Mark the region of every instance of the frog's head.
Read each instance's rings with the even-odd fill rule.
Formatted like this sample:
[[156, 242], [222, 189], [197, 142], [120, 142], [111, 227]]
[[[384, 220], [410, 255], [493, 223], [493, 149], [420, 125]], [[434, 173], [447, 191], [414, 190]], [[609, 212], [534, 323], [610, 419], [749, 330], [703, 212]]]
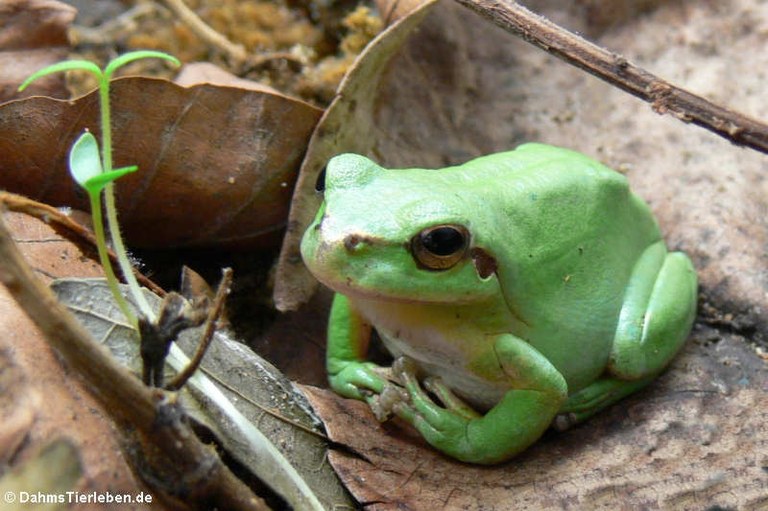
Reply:
[[324, 201], [315, 218], [303, 237], [301, 248], [303, 259], [316, 278], [334, 290], [344, 294], [396, 300], [451, 303], [476, 301], [498, 295], [495, 258], [480, 243], [481, 233], [472, 231], [484, 223], [476, 217], [481, 213], [466, 196], [464, 178], [450, 169], [438, 170], [407, 169], [387, 171], [365, 157], [352, 154], [344, 154], [331, 159], [318, 187], [324, 194]]

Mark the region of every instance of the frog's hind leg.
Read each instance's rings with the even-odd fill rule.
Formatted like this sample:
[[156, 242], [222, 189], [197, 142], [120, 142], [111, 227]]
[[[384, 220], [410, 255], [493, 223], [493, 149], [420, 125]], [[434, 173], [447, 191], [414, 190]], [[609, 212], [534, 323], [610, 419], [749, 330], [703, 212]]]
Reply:
[[690, 259], [681, 252], [667, 253], [662, 241], [647, 248], [634, 268], [622, 306], [608, 366], [609, 374], [623, 380], [637, 380], [659, 373], [671, 360], [685, 342], [694, 320], [697, 300], [697, 277]]
[[638, 380], [627, 381], [609, 377], [605, 377], [598, 380], [570, 396], [559, 411], [552, 425], [556, 429], [561, 431], [567, 429], [573, 425], [585, 420], [606, 407], [637, 391], [645, 386], [654, 379], [655, 375]]
[[597, 381], [571, 395], [561, 409], [555, 423], [555, 428], [562, 429], [587, 418], [602, 409], [645, 386], [663, 369], [682, 346], [690, 330], [695, 314], [697, 290], [697, 277], [690, 261], [684, 253], [668, 253], [662, 241], [647, 248], [634, 268], [624, 299], [606, 375]]

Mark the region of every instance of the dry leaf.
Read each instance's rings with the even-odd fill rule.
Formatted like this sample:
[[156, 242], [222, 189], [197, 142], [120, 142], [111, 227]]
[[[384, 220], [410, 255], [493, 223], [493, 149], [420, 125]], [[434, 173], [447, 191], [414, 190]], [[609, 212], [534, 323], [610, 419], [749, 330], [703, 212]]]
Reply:
[[76, 245], [60, 236], [51, 226], [36, 218], [22, 214], [14, 213], [5, 214], [4, 219], [26, 259], [38, 276], [48, 281], [66, 276], [75, 275], [86, 277], [102, 277], [103, 273], [100, 266], [96, 261], [97, 257], [95, 247]]
[[37, 70], [66, 58], [69, 51], [67, 31], [77, 12], [72, 6], [54, 0], [4, 0], [0, 5], [0, 84], [0, 103], [13, 99], [35, 95], [43, 95], [60, 98], [68, 97], [63, 75], [48, 76], [37, 81], [22, 93], [17, 92], [18, 86], [29, 76]]
[[345, 152], [367, 153], [375, 143], [377, 127], [371, 120], [374, 113], [376, 94], [381, 76], [390, 60], [429, 11], [435, 0], [425, 1], [421, 6], [377, 36], [356, 60], [340, 85], [336, 97], [329, 106], [312, 135], [293, 196], [289, 221], [279, 260], [274, 295], [276, 307], [283, 311], [294, 310], [309, 299], [317, 284], [302, 263], [299, 248], [301, 237], [319, 208], [321, 198], [315, 191], [316, 178], [332, 156]]
[[327, 288], [320, 288], [300, 310], [280, 314], [264, 333], [256, 338], [250, 338], [249, 343], [258, 353], [277, 366], [290, 380], [304, 384], [325, 386], [327, 382], [327, 375], [325, 367], [325, 340], [328, 312], [333, 294]]
[[585, 509], [699, 509], [710, 508], [756, 510], [768, 507], [768, 484], [764, 470], [768, 463], [768, 410], [764, 405], [768, 373], [764, 363], [745, 344], [743, 339], [731, 335], [721, 338], [708, 329], [698, 331], [668, 372], [646, 389], [626, 399], [571, 430], [562, 433], [550, 432], [525, 452], [504, 465], [481, 467], [459, 463], [430, 448], [407, 426], [396, 423], [378, 424], [365, 403], [341, 398], [330, 392], [309, 387], [303, 388], [332, 439], [350, 449], [331, 451], [330, 460], [355, 497], [370, 510], [401, 509], [487, 510], [516, 508], [538, 510]]
[[[37, 448], [40, 439], [63, 435], [72, 437], [81, 450], [85, 466], [85, 476], [76, 489], [80, 491], [105, 491], [135, 494], [146, 490], [134, 483], [117, 442], [121, 440], [109, 418], [77, 382], [52, 356], [49, 347], [2, 287], [0, 291], [0, 318], [4, 332], [14, 332], [0, 341], [0, 460], [13, 458], [22, 462]], [[293, 390], [290, 383], [268, 363], [222, 333], [216, 333], [216, 341], [209, 349], [203, 362], [203, 370], [223, 384], [222, 390], [244, 415], [277, 445], [293, 463], [327, 507], [351, 506], [348, 495], [327, 463], [324, 441], [293, 424], [300, 424], [306, 429], [317, 429], [318, 421], [310, 414], [303, 398]], [[71, 275], [101, 276], [100, 268], [84, 255], [79, 248], [58, 237], [48, 225], [28, 216], [12, 213], [5, 218], [25, 256], [36, 272], [46, 279]], [[110, 317], [122, 315], [112, 304], [104, 280], [60, 279], [52, 284], [64, 303], [74, 303], [78, 318], [125, 363], [139, 372], [138, 346], [130, 339], [119, 337], [123, 330]], [[195, 417], [205, 417], [204, 422], [240, 464], [240, 474], [246, 476], [250, 468], [264, 462], [246, 448], [251, 445], [238, 434], [243, 435], [220, 415], [220, 403], [212, 404], [196, 393], [191, 392], [202, 405]], [[191, 353], [199, 340], [200, 329], [184, 332], [179, 340], [187, 353]], [[278, 413], [292, 423], [278, 419], [264, 412], [265, 407]], [[184, 391], [187, 404], [195, 409], [188, 389]], [[79, 428], [76, 434], [69, 431], [75, 427]], [[89, 408], [87, 414], [80, 406]]]
[[[279, 242], [286, 221], [289, 201], [299, 163], [321, 111], [303, 102], [280, 95], [207, 85], [184, 88], [165, 81], [143, 78], [124, 78], [112, 82], [113, 135], [115, 167], [138, 164], [139, 171], [121, 179], [117, 185], [121, 223], [130, 246], [156, 248], [207, 246], [267, 249]], [[9, 103], [0, 107], [0, 182], [1, 187], [53, 205], [65, 205], [85, 209], [88, 201], [70, 177], [66, 165], [70, 145], [86, 128], [98, 134], [97, 95], [93, 93], [71, 102], [39, 97]]]
[[[187, 413], [211, 431], [219, 448], [238, 463], [238, 474], [245, 482], [257, 478], [287, 499], [291, 496], [301, 502], [292, 481], [288, 481], [260, 441], [254, 439], [254, 433], [261, 433], [288, 461], [327, 510], [351, 505], [351, 501], [327, 462], [325, 441], [309, 431], [319, 432], [319, 421], [310, 411], [305, 399], [277, 369], [224, 331], [217, 331], [211, 344], [207, 350], [200, 369], [228, 402], [235, 407], [256, 431], [245, 431], [233, 421], [230, 409], [198, 381], [189, 382], [181, 392]], [[135, 331], [129, 330], [103, 279], [75, 279], [59, 279], [52, 283], [52, 288], [61, 302], [70, 309], [95, 340], [109, 348], [114, 357], [137, 374], [141, 373], [141, 359]], [[190, 357], [194, 354], [202, 334], [203, 326], [182, 331], [176, 343]], [[148, 301], [153, 310], [160, 307], [160, 299], [146, 291]]]
[[185, 65], [174, 80], [175, 83], [184, 87], [189, 87], [200, 84], [210, 84], [222, 87], [236, 87], [240, 89], [259, 91], [274, 94], [281, 94], [278, 90], [258, 82], [241, 78], [225, 70], [214, 64], [206, 62], [196, 62]]
[[33, 425], [36, 417], [36, 410], [40, 405], [42, 398], [41, 394], [30, 389], [23, 370], [14, 363], [10, 350], [5, 348], [0, 351], [0, 466], [6, 466], [15, 456], [21, 447]]

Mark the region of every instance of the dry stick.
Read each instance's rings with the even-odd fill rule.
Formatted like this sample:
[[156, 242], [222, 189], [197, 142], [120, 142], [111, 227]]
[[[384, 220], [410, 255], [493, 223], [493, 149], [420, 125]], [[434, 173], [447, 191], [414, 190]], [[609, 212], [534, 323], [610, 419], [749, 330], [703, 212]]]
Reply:
[[[0, 209], [5, 208], [11, 211], [25, 214], [37, 218], [46, 223], [54, 223], [66, 229], [68, 233], [72, 233], [83, 240], [89, 243], [95, 248], [97, 243], [94, 234], [82, 225], [52, 206], [13, 193], [0, 191]], [[162, 288], [134, 268], [134, 272], [139, 282], [144, 286], [160, 296], [165, 296], [165, 292]], [[108, 255], [113, 263], [117, 265], [117, 257], [112, 250], [108, 248]]]
[[206, 44], [215, 49], [227, 57], [233, 66], [239, 73], [254, 69], [275, 60], [284, 60], [303, 65], [304, 61], [299, 57], [289, 52], [274, 52], [261, 55], [250, 55], [242, 45], [232, 42], [228, 38], [211, 27], [181, 0], [163, 0], [167, 7], [198, 37]]
[[223, 35], [216, 31], [208, 25], [181, 0], [163, 0], [170, 10], [199, 37], [206, 43], [222, 52], [236, 63], [242, 63], [247, 60], [248, 54], [243, 46], [233, 43]]
[[265, 510], [269, 508], [234, 476], [209, 447], [199, 441], [183, 418], [184, 414], [174, 395], [146, 387], [111, 356], [58, 301], [50, 289], [37, 279], [16, 246], [2, 219], [0, 210], [0, 280], [23, 310], [36, 325], [48, 342], [70, 366], [85, 380], [87, 388], [113, 418], [131, 425], [167, 460], [172, 460], [180, 475], [193, 475], [193, 481], [184, 481], [189, 489], [188, 502], [209, 502], [222, 509], [253, 510]]
[[606, 50], [568, 31], [511, 0], [455, 0], [459, 3], [487, 18], [495, 24], [554, 55], [651, 104], [653, 110], [660, 114], [669, 113], [686, 123], [692, 123], [709, 130], [739, 145], [743, 145], [768, 154], [768, 125], [715, 104], [705, 99], [673, 85], [638, 67], [631, 64], [621, 56]]
[[205, 328], [200, 342], [196, 351], [192, 359], [183, 370], [174, 377], [172, 381], [167, 384], [165, 388], [168, 390], [173, 391], [180, 389], [193, 374], [197, 369], [202, 361], [203, 357], [209, 346], [215, 332], [216, 323], [223, 310], [225, 302], [231, 286], [233, 272], [231, 268], [225, 268], [215, 296], [207, 316], [205, 324]]

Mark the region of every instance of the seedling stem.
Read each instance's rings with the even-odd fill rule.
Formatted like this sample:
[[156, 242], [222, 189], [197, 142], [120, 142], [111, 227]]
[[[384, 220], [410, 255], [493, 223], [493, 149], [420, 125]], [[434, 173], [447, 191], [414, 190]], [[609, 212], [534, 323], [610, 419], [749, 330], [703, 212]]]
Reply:
[[109, 93], [110, 80], [115, 70], [132, 61], [147, 58], [161, 58], [169, 61], [176, 65], [181, 65], [176, 58], [164, 53], [155, 51], [135, 51], [120, 56], [109, 62], [103, 71], [92, 62], [80, 60], [65, 61], [42, 69], [30, 76], [18, 89], [23, 90], [33, 81], [43, 76], [58, 72], [73, 70], [82, 70], [90, 72], [97, 78], [99, 94], [101, 133], [101, 157], [99, 158], [98, 143], [91, 133], [85, 131], [73, 145], [70, 154], [70, 171], [73, 177], [89, 194], [93, 222], [99, 256], [111, 291], [119, 307], [133, 326], [138, 328], [138, 319], [119, 290], [118, 282], [108, 256], [101, 204], [101, 194], [104, 193], [104, 206], [109, 227], [111, 241], [122, 273], [141, 315], [149, 321], [155, 321], [155, 315], [143, 294], [135, 276], [119, 228], [114, 189], [114, 181], [125, 174], [138, 170], [135, 166], [113, 169], [112, 150], [111, 111]]

